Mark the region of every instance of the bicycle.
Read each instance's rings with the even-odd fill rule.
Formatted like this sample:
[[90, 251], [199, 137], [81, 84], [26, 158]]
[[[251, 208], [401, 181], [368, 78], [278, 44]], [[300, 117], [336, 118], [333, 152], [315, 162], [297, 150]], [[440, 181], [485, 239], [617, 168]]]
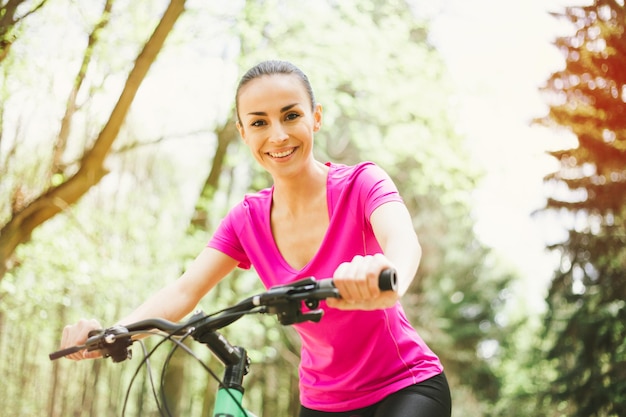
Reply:
[[[110, 357], [115, 362], [121, 362], [132, 358], [132, 345], [136, 340], [132, 336], [161, 334], [164, 338], [149, 352], [144, 352], [144, 358], [137, 370], [135, 377], [142, 365], [146, 365], [149, 358], [160, 345], [167, 341], [172, 341], [175, 345], [162, 366], [165, 370], [174, 351], [179, 348], [194, 356], [193, 352], [182, 342], [190, 336], [196, 341], [205, 345], [224, 366], [223, 378], [219, 378], [207, 365], [200, 361], [201, 364], [219, 383], [211, 417], [256, 417], [243, 406], [244, 389], [243, 384], [244, 376], [249, 373], [250, 360], [245, 349], [240, 346], [233, 346], [218, 330], [231, 324], [247, 314], [275, 314], [282, 325], [290, 325], [307, 321], [318, 322], [322, 319], [324, 311], [318, 307], [321, 300], [340, 297], [332, 278], [318, 279], [310, 277], [289, 284], [272, 287], [266, 291], [249, 297], [231, 306], [209, 315], [197, 310], [187, 321], [179, 323], [172, 322], [158, 318], [144, 320], [124, 326], [115, 326], [90, 332], [85, 343], [48, 354], [51, 361], [82, 350], [93, 351], [99, 350], [104, 358]], [[379, 288], [383, 291], [397, 290], [397, 278], [394, 270], [387, 269], [382, 271], [379, 277]], [[161, 415], [172, 416], [166, 404], [160, 405], [153, 381], [151, 380], [153, 393]], [[122, 413], [124, 415], [128, 395], [128, 391]]]

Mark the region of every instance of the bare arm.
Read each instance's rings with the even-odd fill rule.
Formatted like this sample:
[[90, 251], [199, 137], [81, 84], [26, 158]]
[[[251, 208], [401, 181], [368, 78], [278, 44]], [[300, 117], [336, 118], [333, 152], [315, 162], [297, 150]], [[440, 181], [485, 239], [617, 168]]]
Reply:
[[370, 219], [376, 237], [386, 257], [395, 267], [398, 274], [398, 293], [401, 297], [406, 293], [417, 271], [421, 259], [422, 251], [412, 221], [410, 214], [405, 205], [401, 203], [394, 202], [384, 204], [374, 211]]
[[[421, 257], [421, 248], [413, 226], [410, 214], [404, 204], [397, 202], [389, 202], [378, 207], [372, 214], [370, 220], [375, 235], [384, 253], [365, 256], [356, 256], [352, 261], [340, 264], [333, 277], [343, 299], [328, 301], [329, 306], [342, 309], [362, 309], [367, 310], [391, 307], [408, 289], [418, 268]], [[378, 288], [378, 277], [381, 271], [386, 268], [393, 268], [397, 271], [398, 283], [398, 292], [381, 292]]]
[[[225, 276], [236, 267], [237, 261], [222, 253], [212, 248], [205, 248], [197, 257], [181, 277], [167, 285], [158, 291], [129, 315], [117, 322], [122, 325], [154, 317], [162, 318], [172, 321], [179, 321], [193, 309], [204, 295], [209, 291]], [[84, 343], [90, 330], [102, 328], [96, 320], [82, 320], [73, 325], [64, 327], [60, 349], [66, 348]], [[100, 356], [99, 352], [90, 352], [82, 351], [67, 357], [76, 360], [87, 358], [94, 358]]]

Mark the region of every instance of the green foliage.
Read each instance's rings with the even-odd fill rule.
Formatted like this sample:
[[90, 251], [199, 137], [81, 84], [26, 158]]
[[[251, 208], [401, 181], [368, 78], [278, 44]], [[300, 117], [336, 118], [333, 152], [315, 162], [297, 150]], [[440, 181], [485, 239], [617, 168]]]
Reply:
[[545, 180], [554, 186], [553, 198], [549, 200], [546, 209], [561, 212], [563, 218], [572, 220], [568, 226], [569, 239], [551, 246], [561, 254], [561, 267], [555, 274], [547, 300], [549, 308], [546, 318], [545, 338], [547, 342], [544, 359], [555, 371], [548, 375], [549, 387], [542, 397], [546, 409], [557, 406], [552, 415], [587, 416], [616, 416], [626, 414], [626, 330], [624, 325], [626, 313], [626, 196], [626, 106], [623, 87], [626, 83], [625, 41], [626, 9], [623, 4], [614, 1], [596, 0], [590, 6], [566, 8], [562, 16], [573, 24], [576, 34], [558, 39], [556, 43], [566, 55], [566, 68], [551, 76], [545, 89], [552, 99], [549, 115], [542, 122], [547, 125], [566, 126], [579, 139], [576, 147], [551, 153], [560, 161], [560, 169]]
[[[151, 293], [180, 274], [185, 253], [181, 251], [186, 221], [178, 215], [184, 206], [177, 176], [163, 155], [144, 158], [144, 164], [135, 156], [128, 156], [134, 167], [119, 179], [110, 177], [79, 204], [67, 210], [65, 215], [52, 219], [36, 232], [31, 243], [20, 247], [17, 254], [19, 265], [10, 272], [0, 284], [0, 321], [6, 342], [0, 348], [3, 357], [23, 358], [32, 369], [29, 379], [18, 384], [14, 378], [3, 378], [1, 390], [12, 394], [3, 405], [9, 413], [28, 415], [26, 407], [42, 410], [61, 406], [59, 400], [44, 394], [25, 402], [22, 393], [38, 392], [33, 385], [40, 381], [54, 382], [49, 376], [52, 365], [45, 356], [56, 348], [64, 324], [74, 322], [84, 316], [97, 317], [103, 325], [112, 324]], [[65, 373], [54, 373], [55, 379], [67, 388], [66, 394], [80, 389], [80, 385], [74, 386], [70, 381], [83, 381], [87, 384], [105, 384], [106, 378], [99, 380], [90, 365], [84, 365], [73, 369], [64, 363], [53, 365]], [[7, 375], [21, 375], [25, 370], [9, 361], [3, 361], [2, 370]], [[103, 394], [99, 401], [122, 401], [125, 386], [114, 385], [119, 388], [111, 399]], [[103, 369], [110, 369], [111, 377], [123, 375], [128, 379], [132, 366], [126, 372], [107, 363]], [[77, 403], [64, 405], [79, 410], [85, 405]], [[20, 353], [27, 346], [33, 346], [29, 356]], [[151, 165], [160, 167], [158, 171], [148, 169]], [[203, 244], [196, 242], [194, 252]]]

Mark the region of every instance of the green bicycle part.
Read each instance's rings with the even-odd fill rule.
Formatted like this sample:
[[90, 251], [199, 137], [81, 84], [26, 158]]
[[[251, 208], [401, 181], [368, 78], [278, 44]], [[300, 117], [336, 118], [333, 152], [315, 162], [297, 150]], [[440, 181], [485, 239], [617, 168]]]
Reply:
[[217, 394], [214, 409], [213, 417], [257, 417], [249, 411], [243, 409], [241, 404], [242, 404], [243, 393], [236, 389], [219, 388]]

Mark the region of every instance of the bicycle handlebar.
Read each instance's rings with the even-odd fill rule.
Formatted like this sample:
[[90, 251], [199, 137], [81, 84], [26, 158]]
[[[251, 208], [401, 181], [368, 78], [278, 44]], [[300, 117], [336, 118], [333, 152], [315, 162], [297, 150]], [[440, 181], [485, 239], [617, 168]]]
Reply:
[[[200, 311], [184, 322], [176, 323], [157, 318], [144, 320], [124, 326], [116, 326], [104, 329], [90, 331], [85, 344], [64, 349], [48, 354], [51, 361], [86, 349], [90, 351], [101, 350], [104, 357], [111, 357], [114, 362], [120, 362], [131, 357], [130, 345], [133, 343], [132, 336], [139, 333], [157, 330], [167, 333], [171, 336], [190, 335], [198, 340], [207, 334], [227, 326], [248, 313], [264, 313], [275, 314], [282, 325], [289, 325], [306, 321], [318, 322], [322, 317], [324, 311], [318, 309], [320, 301], [329, 298], [339, 298], [340, 296], [332, 278], [317, 280], [311, 277], [288, 284], [273, 287], [262, 293], [247, 298], [232, 306], [212, 315], [206, 315]], [[397, 277], [394, 269], [384, 269], [379, 275], [379, 288], [383, 291], [397, 291]], [[303, 304], [307, 307], [309, 311], [303, 311]]]

